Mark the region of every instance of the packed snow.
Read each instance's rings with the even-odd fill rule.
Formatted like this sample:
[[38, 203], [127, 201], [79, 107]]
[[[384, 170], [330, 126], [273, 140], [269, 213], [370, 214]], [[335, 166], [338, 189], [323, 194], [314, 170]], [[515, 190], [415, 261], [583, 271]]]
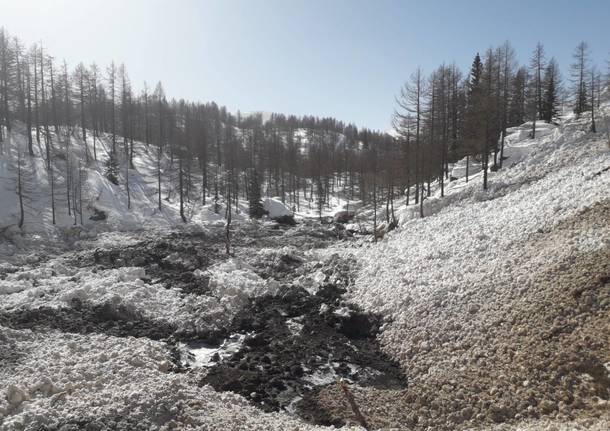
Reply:
[[[567, 370], [583, 389], [575, 391], [579, 406], [587, 405], [594, 412], [608, 411], [607, 400], [596, 400], [595, 391], [584, 382], [596, 380], [578, 370], [610, 362], [608, 346], [607, 293], [601, 289], [592, 309], [570, 303], [580, 296], [579, 289], [570, 297], [568, 291], [580, 285], [604, 284], [610, 252], [610, 160], [608, 106], [604, 106], [600, 129], [604, 133], [590, 134], [588, 121], [569, 116], [558, 126], [539, 124], [535, 140], [529, 137], [530, 124], [511, 129], [507, 140], [505, 168], [489, 174], [489, 190], [483, 190], [480, 171], [465, 181], [462, 160], [452, 171], [459, 178], [449, 184], [444, 198], [438, 189], [424, 204], [425, 218], [419, 219], [419, 207], [412, 205], [399, 211], [400, 227], [375, 244], [365, 242], [362, 248], [347, 251], [356, 255], [363, 269], [350, 292], [351, 299], [368, 311], [382, 314], [387, 319], [380, 336], [386, 352], [403, 365], [419, 403], [431, 396], [437, 398], [429, 417], [421, 416], [419, 426], [426, 422], [435, 427], [435, 418], [449, 417], [455, 426], [476, 415], [479, 420], [522, 420], [524, 407], [518, 404], [527, 395], [522, 387], [529, 387], [541, 411], [568, 423], [571, 414], [561, 388], [543, 391], [551, 377], [540, 375], [537, 367], [551, 374], [555, 370], [545, 362], [550, 360]], [[590, 365], [578, 365], [562, 356], [575, 349], [573, 355], [591, 353]], [[574, 329], [574, 339], [545, 339], [566, 326]], [[495, 410], [485, 410], [486, 402], [497, 403]], [[576, 340], [583, 340], [585, 347], [575, 347]]]
[[[447, 184], [444, 198], [437, 187], [424, 204], [425, 219], [419, 219], [419, 207], [396, 202], [400, 226], [376, 243], [362, 239], [354, 247], [334, 246], [319, 255], [338, 253], [357, 257], [360, 271], [347, 296], [366, 311], [385, 316], [380, 338], [386, 353], [401, 364], [408, 377], [411, 392], [382, 391], [372, 388], [354, 390], [362, 402], [362, 412], [380, 427], [396, 416], [435, 428], [442, 412], [456, 426], [473, 417], [490, 429], [572, 429], [608, 429], [608, 401], [594, 398], [596, 387], [591, 375], [577, 367], [573, 383], [578, 404], [597, 414], [598, 419], [570, 417], [578, 412], [545, 393], [547, 372], [580, 344], [595, 352], [602, 364], [610, 364], [610, 350], [598, 339], [610, 333], [607, 317], [567, 301], [561, 294], [594, 302], [595, 310], [606, 310], [603, 282], [598, 305], [587, 290], [570, 291], [604, 276], [594, 271], [610, 257], [610, 150], [607, 136], [589, 134], [587, 121], [568, 117], [558, 126], [539, 124], [536, 139], [528, 138], [529, 124], [509, 130], [503, 169], [490, 173], [488, 191], [481, 190], [481, 173], [472, 168], [466, 183], [464, 161], [457, 162], [451, 174], [458, 179]], [[285, 413], [263, 413], [238, 395], [198, 385], [198, 371], [173, 373], [171, 353], [165, 341], [100, 334], [72, 334], [50, 329], [43, 334], [29, 329], [13, 329], [0, 325], [0, 431], [69, 425], [82, 428], [99, 420], [121, 429], [236, 429], [300, 430], [319, 429]], [[0, 310], [9, 313], [46, 307], [61, 309], [77, 300], [144, 317], [150, 321], [186, 330], [222, 327], [250, 298], [279, 292], [279, 283], [256, 272], [251, 262], [279, 265], [280, 256], [301, 261], [307, 252], [289, 246], [276, 249], [262, 248], [251, 257], [235, 256], [194, 271], [195, 277], [210, 280], [207, 295], [185, 293], [149, 279], [145, 269], [137, 266], [95, 270], [70, 265], [61, 255], [29, 263], [26, 256], [19, 267], [4, 262], [0, 268]], [[180, 223], [175, 198], [166, 202], [163, 211], [155, 210], [153, 155], [139, 142], [132, 178], [132, 211], [127, 211], [125, 190], [108, 182], [99, 164], [86, 169], [87, 217], [97, 208], [109, 216], [103, 224], [86, 222], [88, 234], [76, 234], [74, 245], [104, 247], [137, 242], [137, 235], [120, 232], [97, 233], [104, 230], [165, 229]], [[39, 206], [29, 208], [25, 231], [33, 235], [49, 235], [48, 199], [44, 187]], [[317, 265], [309, 265], [297, 277], [298, 284], [314, 294], [327, 276]], [[1, 189], [0, 226], [9, 227], [16, 223], [14, 191]], [[188, 208], [191, 219], [201, 222], [221, 222], [223, 212], [195, 205]], [[180, 345], [191, 350], [195, 364], [205, 365], [218, 348]], [[294, 213], [280, 200], [271, 198], [264, 202], [271, 217]], [[7, 228], [0, 253], [12, 254], [21, 235]], [[545, 418], [525, 417], [522, 401], [531, 395], [537, 401], [530, 411], [545, 413]], [[32, 165], [33, 182], [47, 184], [43, 166]], [[14, 169], [6, 158], [0, 159], [0, 175], [12, 177]], [[572, 327], [556, 346], [544, 338]], [[238, 333], [221, 348], [230, 352], [242, 341]], [[604, 106], [598, 128], [607, 130], [609, 108]], [[299, 334], [303, 326], [297, 317], [289, 321], [289, 330]], [[72, 222], [65, 213], [58, 221], [67, 231]], [[109, 140], [103, 136], [97, 149], [103, 155]], [[337, 198], [333, 211], [344, 209], [347, 201]], [[518, 425], [490, 425], [497, 417]], [[12, 152], [22, 135], [14, 133]], [[476, 392], [476, 403], [467, 398]], [[491, 395], [498, 405], [489, 406]], [[168, 260], [184, 258], [168, 254]], [[569, 314], [577, 306], [578, 315]]]

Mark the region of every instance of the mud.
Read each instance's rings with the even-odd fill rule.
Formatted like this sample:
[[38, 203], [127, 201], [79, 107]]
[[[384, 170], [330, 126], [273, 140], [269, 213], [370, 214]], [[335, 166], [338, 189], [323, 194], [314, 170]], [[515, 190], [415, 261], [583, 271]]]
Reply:
[[[220, 391], [236, 392], [264, 411], [288, 411], [314, 423], [340, 425], [343, 419], [328, 414], [316, 398], [321, 388], [336, 385], [337, 379], [346, 379], [351, 385], [387, 389], [406, 388], [406, 379], [399, 367], [382, 353], [376, 339], [381, 323], [381, 317], [364, 313], [344, 300], [343, 296], [357, 269], [355, 262], [335, 255], [319, 261], [305, 253], [349, 238], [342, 226], [306, 221], [294, 227], [273, 223], [235, 225], [232, 234], [232, 246], [237, 257], [248, 262], [260, 277], [277, 281], [280, 286], [279, 293], [251, 299], [225, 327], [197, 333], [186, 332], [167, 322], [150, 319], [138, 312], [115, 304], [96, 304], [75, 298], [61, 308], [45, 307], [0, 311], [0, 325], [15, 329], [28, 329], [38, 332], [56, 330], [67, 333], [89, 334], [96, 333], [119, 337], [142, 337], [165, 342], [173, 360], [172, 372], [185, 372], [195, 367], [199, 368], [201, 385], [208, 384]], [[226, 259], [223, 229], [212, 229], [204, 232], [175, 232], [160, 236], [145, 233], [127, 245], [116, 244], [87, 249], [66, 253], [61, 257], [66, 264], [97, 271], [135, 266], [145, 268], [144, 283], [159, 283], [170, 289], [179, 288], [184, 294], [209, 295], [209, 279], [201, 274], [207, 268]], [[135, 425], [118, 418], [98, 418], [93, 421], [75, 418], [43, 429], [137, 429]], [[201, 346], [222, 349], [223, 340], [231, 340], [237, 334], [243, 334], [229, 352], [213, 355], [206, 365], [194, 364], [187, 350]], [[317, 285], [304, 285], [302, 280], [314, 272], [318, 275]], [[6, 364], [16, 358], [0, 356]], [[7, 267], [3, 273], [8, 274], [13, 268]], [[270, 252], [258, 253], [262, 249]]]
[[[404, 389], [407, 382], [398, 365], [390, 360], [381, 352], [376, 338], [381, 322], [380, 316], [367, 314], [342, 299], [345, 290], [334, 283], [325, 283], [314, 295], [302, 288], [289, 285], [282, 288], [278, 295], [261, 297], [253, 301], [236, 316], [230, 328], [231, 332], [248, 334], [241, 349], [226, 359], [217, 358], [217, 363], [211, 367], [200, 383], [212, 385], [216, 390], [237, 392], [265, 411], [287, 410], [295, 413], [307, 420], [317, 424], [338, 425], [342, 420], [330, 420], [323, 407], [312, 399], [321, 387], [336, 385], [337, 379], [344, 379], [356, 385], [376, 387], [386, 389]], [[341, 285], [348, 282], [350, 264], [342, 266], [334, 262], [333, 273], [326, 276]]]
[[7, 312], [0, 312], [0, 325], [14, 329], [28, 329], [40, 332], [52, 329], [70, 333], [86, 334], [97, 333], [120, 337], [130, 336], [157, 340], [164, 339], [175, 333], [175, 328], [164, 322], [150, 320], [121, 306], [106, 304], [96, 305], [74, 298], [70, 303], [71, 307], [58, 308], [44, 307], [33, 309], [23, 309]]

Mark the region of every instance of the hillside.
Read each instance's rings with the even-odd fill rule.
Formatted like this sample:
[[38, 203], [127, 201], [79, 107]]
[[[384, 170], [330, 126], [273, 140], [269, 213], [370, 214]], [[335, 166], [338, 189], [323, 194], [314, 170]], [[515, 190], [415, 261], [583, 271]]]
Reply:
[[[419, 219], [417, 206], [396, 202], [401, 225], [375, 244], [368, 237], [339, 243], [330, 229], [306, 223], [283, 230], [245, 222], [236, 231], [236, 255], [228, 259], [222, 251], [221, 235], [212, 225], [189, 233], [109, 232], [76, 242], [72, 252], [48, 256], [33, 251], [21, 256], [21, 265], [2, 265], [0, 324], [0, 379], [6, 383], [6, 398], [0, 400], [1, 430], [96, 426], [117, 429], [153, 428], [246, 429], [328, 429], [303, 422], [296, 414], [324, 424], [356, 424], [348, 404], [333, 380], [344, 375], [371, 429], [608, 429], [610, 302], [610, 151], [606, 134], [588, 134], [588, 122], [568, 116], [557, 126], [544, 126], [536, 139], [528, 139], [528, 124], [510, 130], [504, 169], [491, 174], [489, 191], [482, 191], [478, 174], [451, 182], [443, 199], [437, 190], [425, 203], [425, 218]], [[229, 392], [216, 392], [208, 373], [221, 372], [235, 358], [236, 373], [269, 368], [255, 353], [261, 336], [251, 333], [263, 324], [246, 306], [252, 301], [265, 310], [274, 334], [269, 346], [276, 355], [306, 355], [303, 365], [291, 365], [290, 371], [271, 368], [264, 382], [297, 385], [278, 394], [275, 388], [230, 386]], [[341, 319], [381, 319], [382, 327], [376, 339], [351, 338], [334, 345], [334, 333], [313, 344], [307, 328], [321, 316], [341, 329]], [[163, 215], [153, 214], [154, 202], [146, 193], [145, 148], [139, 146], [133, 182], [143, 188], [132, 196], [142, 223], [170, 224], [177, 219], [171, 206]], [[374, 351], [375, 343], [402, 368], [407, 386], [358, 384], [361, 378], [389, 373], [394, 365], [358, 362], [367, 342]], [[99, 205], [120, 221], [123, 192], [106, 183], [99, 170], [90, 169], [87, 184]], [[297, 292], [312, 298], [336, 286], [347, 287], [347, 300], [332, 299], [305, 315], [300, 301], [296, 312], [275, 310]], [[247, 322], [248, 332], [221, 332], [232, 322]], [[260, 397], [288, 406], [268, 414]], [[220, 336], [229, 337], [215, 344], [190, 344], [194, 340]], [[338, 355], [351, 345], [347, 364]], [[221, 368], [209, 361], [216, 352]], [[452, 168], [458, 178], [463, 161]], [[608, 106], [601, 126], [608, 127]], [[323, 362], [312, 367], [317, 354]], [[235, 384], [229, 373], [224, 379]]]
[[[158, 210], [157, 181], [157, 152], [143, 143], [135, 141], [133, 167], [129, 171], [130, 209], [128, 203], [126, 187], [126, 164], [124, 152], [119, 150], [118, 185], [113, 184], [106, 176], [106, 165], [112, 144], [111, 137], [105, 133], [95, 140], [97, 159], [85, 166], [85, 144], [76, 133], [70, 137], [69, 150], [70, 160], [74, 163], [80, 163], [82, 188], [83, 224], [84, 229], [122, 230], [177, 226], [181, 222], [178, 210], [179, 200], [176, 194], [177, 183], [169, 157], [166, 153], [161, 157], [162, 175], [162, 211]], [[34, 145], [34, 157], [23, 155], [24, 196], [27, 203], [23, 230], [27, 233], [52, 233], [51, 210], [51, 188], [44, 161], [44, 141], [41, 145]], [[17, 190], [17, 149], [26, 152], [26, 135], [22, 124], [12, 133], [8, 149], [0, 158], [2, 169], [0, 173], [3, 202], [7, 203], [0, 214], [0, 227], [5, 228], [18, 223], [19, 213]], [[76, 224], [80, 225], [80, 210], [76, 222], [67, 212], [66, 175], [66, 139], [63, 133], [60, 139], [51, 131], [51, 140], [54, 151], [53, 161], [57, 214], [56, 226], [64, 229]], [[220, 220], [224, 218], [223, 211], [214, 212], [212, 203], [203, 207], [200, 197], [186, 203], [189, 220], [195, 222]], [[101, 224], [91, 219], [94, 209], [105, 212], [106, 218]], [[86, 144], [90, 155], [94, 154], [92, 134], [89, 130]], [[192, 173], [193, 188], [200, 187], [201, 174]], [[122, 148], [122, 138], [118, 136], [117, 140]], [[79, 169], [73, 166], [70, 171]]]
[[[607, 134], [589, 134], [589, 120], [576, 120], [570, 115], [557, 127], [548, 128], [534, 140], [528, 138], [528, 125], [512, 129], [506, 168], [491, 174], [489, 191], [482, 191], [476, 174], [467, 185], [463, 179], [450, 185], [447, 197], [428, 200], [425, 219], [414, 218], [411, 208], [402, 210], [400, 227], [379, 243], [346, 252], [357, 256], [362, 268], [349, 297], [356, 303], [387, 318], [380, 338], [386, 352], [400, 363], [409, 379], [409, 391], [402, 393], [367, 390], [360, 392], [364, 414], [374, 418], [375, 426], [390, 426], [397, 421], [415, 429], [451, 429], [507, 422], [530, 424], [532, 429], [608, 429], [610, 372], [610, 149]], [[608, 106], [604, 107], [603, 130], [608, 130]], [[334, 405], [332, 390], [319, 398]]]

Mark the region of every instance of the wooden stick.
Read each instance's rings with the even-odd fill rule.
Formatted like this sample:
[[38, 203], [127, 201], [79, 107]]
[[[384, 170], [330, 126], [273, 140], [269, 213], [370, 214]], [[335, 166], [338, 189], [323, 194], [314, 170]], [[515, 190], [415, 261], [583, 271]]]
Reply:
[[350, 405], [350, 406], [360, 425], [368, 431], [370, 429], [364, 417], [361, 413], [357, 404], [347, 385], [343, 379], [338, 379], [337, 383], [343, 392]]

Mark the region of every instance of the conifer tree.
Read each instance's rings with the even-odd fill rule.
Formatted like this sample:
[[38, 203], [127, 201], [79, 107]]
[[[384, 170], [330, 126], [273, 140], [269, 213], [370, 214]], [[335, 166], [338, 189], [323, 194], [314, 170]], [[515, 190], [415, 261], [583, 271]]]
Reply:
[[541, 117], [542, 105], [542, 72], [545, 67], [545, 56], [544, 49], [541, 43], [539, 41], [532, 55], [530, 66], [532, 79], [531, 81], [532, 87], [531, 91], [532, 99], [530, 102], [531, 109], [532, 127], [531, 137], [536, 138], [536, 120]]
[[511, 89], [510, 93], [511, 93], [509, 105], [508, 122], [509, 127], [521, 125], [525, 122], [525, 112], [527, 79], [527, 70], [522, 66], [516, 73], [512, 80]]
[[541, 119], [547, 123], [551, 123], [558, 113], [559, 93], [560, 84], [559, 69], [556, 61], [553, 57], [549, 62], [546, 68], [543, 83], [544, 90], [542, 110], [541, 115]]
[[480, 153], [485, 139], [485, 122], [484, 99], [484, 93], [482, 81], [483, 65], [479, 54], [477, 53], [471, 67], [467, 85], [467, 103], [464, 121], [464, 129], [463, 133], [464, 151], [466, 158], [466, 182], [468, 181], [469, 171], [470, 156]]
[[592, 67], [590, 71], [590, 82], [591, 102], [590, 106], [591, 112], [591, 125], [590, 130], [593, 134], [597, 132], [596, 127], [596, 122], [595, 113], [596, 109], [595, 105], [596, 83], [597, 76], [595, 67]]
[[579, 116], [588, 109], [588, 102], [586, 76], [589, 60], [589, 52], [587, 43], [583, 41], [577, 47], [573, 55], [574, 62], [571, 66], [571, 72], [573, 83], [573, 88], [575, 103], [574, 111], [578, 118]]

